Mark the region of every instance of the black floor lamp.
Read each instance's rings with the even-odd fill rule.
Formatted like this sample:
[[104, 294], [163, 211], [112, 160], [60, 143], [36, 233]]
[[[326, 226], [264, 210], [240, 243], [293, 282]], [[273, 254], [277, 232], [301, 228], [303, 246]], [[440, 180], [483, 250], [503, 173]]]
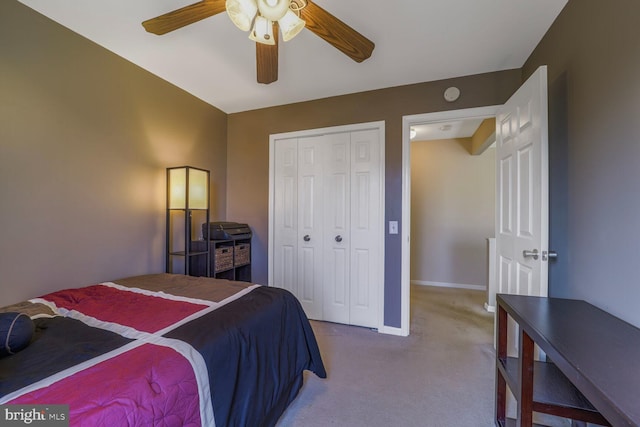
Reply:
[[[165, 271], [173, 274], [176, 258], [182, 258], [184, 262], [183, 273], [189, 276], [191, 260], [195, 257], [206, 257], [207, 277], [209, 274], [210, 254], [209, 245], [204, 245], [207, 250], [197, 251], [191, 251], [191, 243], [194, 238], [192, 235], [194, 214], [208, 223], [210, 219], [210, 174], [208, 170], [187, 166], [167, 168], [166, 248], [167, 246]], [[208, 234], [208, 226], [202, 231]], [[201, 236], [208, 242], [209, 236]], [[182, 221], [177, 220], [179, 217]]]

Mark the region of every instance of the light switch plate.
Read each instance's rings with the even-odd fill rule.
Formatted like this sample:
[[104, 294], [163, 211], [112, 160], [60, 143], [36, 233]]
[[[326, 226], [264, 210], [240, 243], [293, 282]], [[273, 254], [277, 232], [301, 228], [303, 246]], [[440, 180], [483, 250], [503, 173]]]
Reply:
[[389, 221], [389, 234], [398, 234], [398, 221]]

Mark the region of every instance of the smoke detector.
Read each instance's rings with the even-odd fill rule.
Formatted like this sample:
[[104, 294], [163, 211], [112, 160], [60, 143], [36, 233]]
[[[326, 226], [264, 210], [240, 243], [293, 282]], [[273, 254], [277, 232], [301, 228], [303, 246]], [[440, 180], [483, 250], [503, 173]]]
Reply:
[[449, 102], [453, 102], [457, 100], [459, 98], [460, 94], [460, 90], [456, 87], [450, 87], [445, 90], [444, 95], [444, 99]]

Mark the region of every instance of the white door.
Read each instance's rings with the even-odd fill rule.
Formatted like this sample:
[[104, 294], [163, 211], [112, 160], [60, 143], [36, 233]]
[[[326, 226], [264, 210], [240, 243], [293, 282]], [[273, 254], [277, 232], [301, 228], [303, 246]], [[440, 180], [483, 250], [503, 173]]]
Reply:
[[322, 211], [323, 201], [323, 172], [325, 140], [322, 136], [298, 138], [298, 228], [297, 232], [298, 244], [297, 274], [298, 290], [296, 294], [308, 317], [315, 319], [323, 319], [323, 270], [323, 215]]
[[350, 318], [350, 232], [350, 213], [351, 205], [350, 193], [351, 183], [350, 174], [351, 164], [350, 133], [338, 133], [327, 135], [326, 147], [327, 151], [327, 162], [324, 175], [325, 179], [324, 210], [325, 223], [324, 244], [324, 257], [326, 267], [324, 277], [325, 290], [324, 311], [324, 319], [339, 323], [350, 324]]
[[381, 248], [379, 227], [383, 222], [381, 209], [380, 188], [382, 181], [380, 166], [380, 152], [378, 134], [374, 129], [351, 133], [351, 230], [349, 243], [351, 271], [350, 280], [350, 324], [368, 327], [377, 327], [378, 294], [371, 284], [380, 279], [381, 271], [379, 261]]
[[496, 264], [497, 293], [547, 296], [548, 290], [548, 135], [547, 112], [547, 69], [544, 65], [538, 69], [499, 110], [496, 122], [496, 159], [497, 165], [496, 187]]
[[371, 284], [376, 283], [381, 274], [378, 265], [380, 245], [378, 240], [380, 233], [381, 215], [380, 208], [380, 188], [381, 182], [378, 132], [373, 130], [327, 135], [325, 145], [327, 152], [324, 178], [325, 190], [324, 240], [325, 270], [324, 278], [325, 294], [323, 320], [368, 327], [377, 327], [378, 305], [378, 295], [377, 288]]
[[273, 155], [273, 185], [280, 190], [273, 193], [272, 218], [274, 231], [273, 236], [273, 255], [272, 269], [273, 279], [279, 287], [287, 289], [295, 295], [298, 295], [298, 269], [297, 262], [298, 240], [298, 138], [289, 138], [278, 140], [278, 148]]
[[384, 228], [383, 223], [384, 134], [379, 126], [357, 126], [354, 130], [327, 130], [318, 134], [304, 134], [291, 137], [286, 134], [278, 138], [272, 138], [271, 159], [270, 205], [271, 217], [270, 285], [288, 289], [298, 298], [309, 318], [370, 327], [379, 327], [382, 311], [380, 298], [384, 276], [383, 259]]

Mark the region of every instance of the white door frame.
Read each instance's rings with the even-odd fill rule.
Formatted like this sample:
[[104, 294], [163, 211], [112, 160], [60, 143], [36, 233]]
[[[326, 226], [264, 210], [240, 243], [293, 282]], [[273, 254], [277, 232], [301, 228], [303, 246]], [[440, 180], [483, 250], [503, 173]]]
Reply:
[[377, 130], [379, 136], [381, 185], [380, 190], [380, 207], [381, 217], [378, 241], [379, 249], [379, 259], [377, 263], [381, 271], [377, 272], [379, 278], [378, 301], [378, 331], [385, 333], [384, 318], [384, 291], [385, 229], [385, 183], [386, 179], [385, 170], [385, 121], [371, 122], [321, 128], [275, 134], [271, 134], [269, 138], [269, 185], [268, 246], [268, 286], [274, 286], [273, 264], [274, 260], [273, 251], [274, 238], [273, 215], [275, 205], [274, 196], [275, 146], [275, 141], [279, 139], [296, 138], [335, 133], [341, 133], [373, 129]]
[[401, 323], [399, 335], [407, 336], [410, 332], [410, 244], [411, 178], [410, 155], [410, 128], [415, 125], [453, 121], [457, 120], [491, 118], [496, 116], [500, 105], [437, 112], [403, 116], [402, 137], [402, 184], [401, 253]]

